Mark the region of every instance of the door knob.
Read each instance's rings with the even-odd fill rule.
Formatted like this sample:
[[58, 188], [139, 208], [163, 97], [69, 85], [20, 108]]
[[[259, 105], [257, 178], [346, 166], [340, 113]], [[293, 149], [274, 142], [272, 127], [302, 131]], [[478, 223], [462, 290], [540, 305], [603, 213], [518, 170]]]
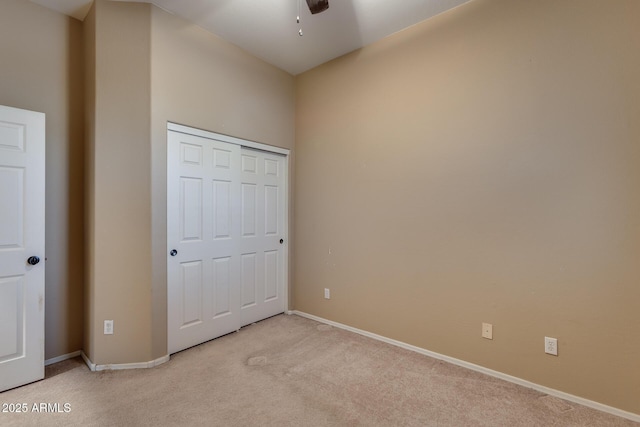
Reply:
[[39, 263], [40, 262], [40, 258], [36, 256], [32, 256], [27, 259], [27, 263], [31, 265], [35, 265]]
[[282, 244], [284, 243], [284, 240], [282, 239], [281, 238], [279, 242], [281, 243], [279, 244]]
[[177, 251], [176, 249], [172, 249], [170, 252], [171, 257], [172, 256], [176, 256], [178, 252]]

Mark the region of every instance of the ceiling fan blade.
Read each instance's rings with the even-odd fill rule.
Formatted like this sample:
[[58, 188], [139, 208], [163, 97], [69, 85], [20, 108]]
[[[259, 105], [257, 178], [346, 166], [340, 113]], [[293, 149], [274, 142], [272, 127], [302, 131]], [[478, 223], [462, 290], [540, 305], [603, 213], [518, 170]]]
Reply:
[[310, 10], [312, 14], [316, 14], [324, 11], [328, 9], [329, 7], [329, 0], [306, 0], [307, 3]]

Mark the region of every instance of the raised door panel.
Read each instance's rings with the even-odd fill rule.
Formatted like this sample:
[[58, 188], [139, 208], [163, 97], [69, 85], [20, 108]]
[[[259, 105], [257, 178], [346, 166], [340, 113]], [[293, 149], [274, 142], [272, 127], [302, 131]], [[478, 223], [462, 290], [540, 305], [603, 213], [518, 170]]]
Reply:
[[181, 308], [182, 317], [181, 328], [197, 325], [203, 321], [203, 309], [202, 305], [203, 299], [203, 261], [198, 261], [186, 262], [181, 264], [181, 280], [180, 285], [182, 301]]
[[213, 215], [212, 219], [213, 225], [213, 239], [227, 239], [231, 238], [232, 215], [231, 194], [232, 183], [228, 181], [213, 180], [212, 184], [213, 196]]
[[0, 166], [0, 199], [3, 203], [0, 203], [0, 249], [21, 248], [25, 245], [23, 239], [24, 231], [24, 168], [8, 167], [4, 167]]
[[202, 178], [180, 177], [180, 199], [179, 203], [180, 209], [180, 230], [181, 242], [202, 240], [203, 236], [203, 187]]
[[232, 154], [231, 150], [219, 148], [213, 148], [213, 167], [218, 170], [223, 169], [230, 170], [232, 164], [231, 160]]
[[213, 315], [213, 319], [228, 315], [232, 312], [231, 288], [232, 284], [231, 267], [231, 258], [229, 257], [213, 259], [213, 287], [214, 291], [213, 294], [214, 299], [212, 304], [214, 308]]
[[264, 301], [268, 302], [278, 298], [279, 294], [279, 251], [275, 250], [264, 252], [265, 264], [264, 286], [265, 288], [264, 297]]
[[14, 123], [2, 120], [0, 120], [0, 150], [8, 150], [20, 152], [25, 152], [26, 148], [25, 131], [25, 124]]
[[255, 184], [247, 183], [242, 183], [242, 237], [251, 237], [256, 235], [257, 223], [257, 193], [258, 189]]
[[26, 333], [24, 321], [25, 311], [25, 296], [24, 279], [22, 275], [17, 277], [8, 277], [0, 278], [0, 362], [23, 356], [24, 344], [24, 337]]
[[255, 155], [249, 154], [244, 153], [243, 155], [242, 153], [242, 172], [245, 173], [253, 174], [257, 174], [257, 158]]
[[277, 160], [267, 158], [266, 160], [265, 158], [265, 176], [273, 177], [277, 177], [276, 178], [280, 176], [280, 168], [279, 161]]
[[277, 236], [279, 233], [278, 220], [279, 214], [279, 194], [278, 187], [271, 185], [265, 185], [264, 189], [265, 199], [264, 207], [265, 223], [265, 228], [264, 232], [266, 236]]
[[242, 284], [242, 309], [256, 304], [257, 298], [256, 292], [257, 290], [257, 258], [255, 253], [242, 254], [241, 270]]
[[180, 145], [181, 163], [184, 165], [199, 166], [203, 166], [203, 149], [202, 145], [197, 144], [181, 143]]

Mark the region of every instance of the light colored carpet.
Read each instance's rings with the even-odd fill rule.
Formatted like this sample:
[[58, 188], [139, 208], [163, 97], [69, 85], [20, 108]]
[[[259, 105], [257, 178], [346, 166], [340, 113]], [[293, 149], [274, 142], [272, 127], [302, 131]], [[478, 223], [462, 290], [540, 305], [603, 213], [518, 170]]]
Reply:
[[0, 414], [0, 425], [67, 426], [162, 426], [166, 425], [251, 426], [635, 426], [639, 424], [459, 367], [300, 317], [280, 315], [247, 327], [239, 331], [174, 355], [169, 362], [153, 369], [90, 372], [79, 358], [48, 366], [45, 380], [0, 394], [0, 403], [27, 403], [31, 410], [33, 403], [69, 403], [71, 411], [67, 413], [44, 413]]

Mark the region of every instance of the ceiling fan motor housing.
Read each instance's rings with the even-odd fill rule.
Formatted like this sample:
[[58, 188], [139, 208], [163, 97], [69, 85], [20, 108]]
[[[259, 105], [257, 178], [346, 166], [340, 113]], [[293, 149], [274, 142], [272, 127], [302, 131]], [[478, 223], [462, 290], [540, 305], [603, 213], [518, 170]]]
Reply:
[[306, 0], [307, 3], [310, 10], [312, 14], [316, 14], [324, 11], [328, 9], [329, 7], [329, 1], [327, 0]]

